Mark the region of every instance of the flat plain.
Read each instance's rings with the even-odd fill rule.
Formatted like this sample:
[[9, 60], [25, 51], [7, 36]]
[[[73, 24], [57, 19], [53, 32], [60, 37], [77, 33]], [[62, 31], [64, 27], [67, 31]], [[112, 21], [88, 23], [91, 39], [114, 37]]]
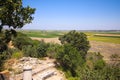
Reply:
[[[83, 32], [87, 35], [89, 42], [90, 40], [90, 45], [91, 47], [89, 51], [92, 52], [99, 52], [104, 56], [104, 60], [109, 60], [111, 55], [114, 54], [118, 54], [120, 57], [120, 32], [96, 32], [92, 31], [90, 32]], [[35, 40], [44, 40], [45, 42], [49, 42], [61, 44], [58, 38], [63, 35], [67, 33], [69, 31], [35, 31], [30, 30], [26, 31], [22, 31], [22, 32], [30, 37]]]

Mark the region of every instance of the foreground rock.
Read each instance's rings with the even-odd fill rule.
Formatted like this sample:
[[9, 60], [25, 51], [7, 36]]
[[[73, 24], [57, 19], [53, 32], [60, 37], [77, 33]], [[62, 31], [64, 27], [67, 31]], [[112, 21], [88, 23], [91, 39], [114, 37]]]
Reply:
[[32, 67], [32, 76], [33, 80], [53, 80], [54, 77], [54, 80], [65, 80], [65, 76], [64, 76], [63, 72], [59, 71], [55, 68], [55, 60], [53, 59], [45, 58], [44, 60], [40, 60], [36, 58], [26, 57], [24, 57], [18, 60], [17, 61], [16, 63], [12, 64], [12, 69], [11, 73], [10, 80], [19, 80], [23, 79], [23, 68], [24, 66], [28, 66], [28, 65]]

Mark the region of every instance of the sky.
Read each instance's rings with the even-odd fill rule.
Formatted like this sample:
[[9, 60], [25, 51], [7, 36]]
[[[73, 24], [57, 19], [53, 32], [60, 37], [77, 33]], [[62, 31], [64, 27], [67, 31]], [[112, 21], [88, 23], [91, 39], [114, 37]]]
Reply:
[[44, 30], [120, 30], [120, 0], [23, 0], [23, 6], [27, 6], [28, 5], [33, 8], [36, 8], [35, 14], [33, 15], [34, 19], [31, 24], [28, 24], [23, 27], [23, 29], [27, 29]]

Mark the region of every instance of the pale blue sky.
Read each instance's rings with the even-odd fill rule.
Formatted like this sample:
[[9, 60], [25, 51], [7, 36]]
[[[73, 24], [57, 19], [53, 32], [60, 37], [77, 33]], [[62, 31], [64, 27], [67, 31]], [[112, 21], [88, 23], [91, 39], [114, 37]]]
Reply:
[[34, 15], [34, 19], [32, 23], [28, 25], [25, 25], [23, 29], [32, 29], [49, 30], [120, 30], [120, 0], [23, 0], [23, 2], [24, 6], [28, 5], [31, 7], [36, 8], [36, 11]]

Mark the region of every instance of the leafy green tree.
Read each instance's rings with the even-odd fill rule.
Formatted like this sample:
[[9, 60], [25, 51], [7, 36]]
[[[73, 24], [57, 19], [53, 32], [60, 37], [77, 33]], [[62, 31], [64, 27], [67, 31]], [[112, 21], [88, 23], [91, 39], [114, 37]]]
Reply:
[[23, 8], [22, 0], [3, 0], [1, 1], [0, 2], [0, 21], [1, 25], [0, 23], [1, 30], [4, 26], [8, 26], [10, 28], [14, 28], [14, 29], [18, 28], [22, 28], [25, 24], [31, 23], [31, 22], [33, 19], [34, 18], [30, 15], [34, 14], [35, 9], [33, 8], [28, 7], [30, 6], [24, 7]]
[[74, 30], [72, 31], [71, 31], [68, 33], [60, 37], [59, 40], [60, 40], [62, 44], [67, 44], [68, 43], [75, 47], [78, 51], [80, 51], [81, 54], [83, 58], [84, 58], [87, 53], [87, 51], [88, 51], [90, 47], [89, 42], [87, 39], [87, 38], [86, 34], [77, 32]]
[[69, 44], [65, 44], [61, 50], [57, 53], [57, 60], [65, 70], [69, 70], [71, 72], [72, 76], [76, 76], [76, 71], [77, 67], [78, 67], [84, 63], [84, 61], [79, 53], [76, 48], [75, 48]]
[[31, 23], [31, 22], [33, 19], [32, 14], [34, 14], [35, 10], [34, 8], [30, 8], [29, 6], [25, 7], [23, 6], [22, 1], [23, 0], [0, 0], [0, 35], [2, 30], [2, 29], [7, 26], [8, 26], [8, 28], [3, 34], [5, 35], [1, 38], [0, 38], [2, 42], [0, 43], [7, 43], [11, 40], [12, 36], [12, 35], [16, 35], [16, 33], [15, 29], [20, 28], [21, 28], [26, 24]]

